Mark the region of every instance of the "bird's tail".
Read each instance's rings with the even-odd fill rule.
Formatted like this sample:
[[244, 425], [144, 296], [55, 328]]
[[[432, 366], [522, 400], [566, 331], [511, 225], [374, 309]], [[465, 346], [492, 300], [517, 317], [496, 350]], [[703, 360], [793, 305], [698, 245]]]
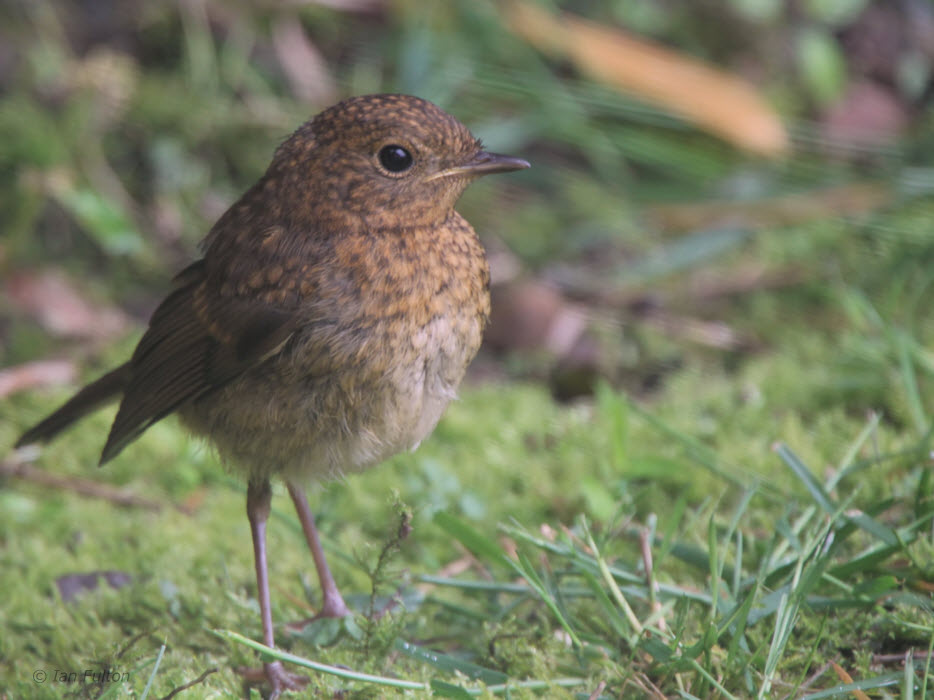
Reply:
[[129, 363], [124, 363], [83, 388], [63, 405], [39, 423], [25, 432], [16, 443], [16, 447], [41, 442], [47, 442], [73, 423], [122, 395], [129, 376]]

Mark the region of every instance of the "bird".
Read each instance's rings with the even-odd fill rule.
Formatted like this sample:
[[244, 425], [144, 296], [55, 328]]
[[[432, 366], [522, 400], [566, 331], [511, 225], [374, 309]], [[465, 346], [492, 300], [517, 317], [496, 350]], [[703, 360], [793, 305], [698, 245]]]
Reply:
[[[341, 617], [350, 613], [328, 567], [305, 490], [313, 482], [367, 469], [397, 453], [413, 449], [432, 432], [478, 350], [490, 314], [489, 269], [484, 250], [472, 226], [453, 208], [466, 187], [480, 176], [529, 168], [524, 159], [488, 152], [460, 121], [429, 101], [411, 95], [375, 94], [347, 98], [312, 117], [278, 146], [265, 173], [215, 223], [200, 245], [201, 256], [175, 276], [170, 292], [157, 307], [130, 359], [83, 388], [52, 414], [22, 434], [16, 446], [46, 442], [79, 419], [111, 402], [120, 402], [99, 462], [104, 465], [155, 423], [175, 412], [189, 432], [207, 439], [224, 463], [246, 479], [246, 512], [250, 525], [264, 645], [275, 647], [267, 566], [266, 531], [274, 478], [283, 481], [295, 507], [318, 574], [323, 599], [318, 616]], [[272, 698], [309, 682], [273, 660], [256, 669], [238, 669], [249, 678], [269, 683]]]

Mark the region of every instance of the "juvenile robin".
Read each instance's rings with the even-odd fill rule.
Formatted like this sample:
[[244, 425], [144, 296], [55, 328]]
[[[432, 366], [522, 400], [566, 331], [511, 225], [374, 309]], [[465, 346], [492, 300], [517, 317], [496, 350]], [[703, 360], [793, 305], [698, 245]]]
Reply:
[[[490, 309], [487, 259], [472, 227], [452, 208], [466, 187], [479, 176], [530, 167], [525, 160], [487, 152], [465, 126], [430, 102], [407, 95], [372, 95], [346, 99], [303, 124], [278, 148], [264, 176], [221, 216], [202, 243], [203, 257], [177, 274], [172, 291], [158, 307], [130, 360], [90, 384], [19, 439], [17, 446], [48, 440], [80, 418], [115, 399], [121, 402], [99, 462], [107, 462], [155, 422], [176, 411], [190, 431], [210, 439], [224, 461], [247, 479], [247, 513], [251, 528], [264, 643], [274, 647], [265, 539], [273, 476], [284, 480], [311, 549], [322, 591], [321, 616], [340, 617], [349, 613], [327, 565], [304, 489], [309, 481], [367, 468], [402, 450], [414, 449], [434, 428], [479, 347]], [[307, 678], [288, 672], [277, 660], [251, 672], [268, 680], [273, 696], [305, 685]]]

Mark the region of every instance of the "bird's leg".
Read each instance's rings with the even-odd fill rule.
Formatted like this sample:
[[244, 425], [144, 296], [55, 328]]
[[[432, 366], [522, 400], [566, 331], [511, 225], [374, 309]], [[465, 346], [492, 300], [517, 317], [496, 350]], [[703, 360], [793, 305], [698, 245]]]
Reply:
[[[271, 490], [269, 479], [265, 479], [249, 481], [247, 492], [247, 513], [251, 528], [257, 584], [257, 591], [262, 619], [263, 643], [270, 648], [275, 646], [271, 609], [266, 550], [266, 523], [270, 512]], [[307, 677], [287, 672], [280, 661], [265, 663], [262, 669], [237, 668], [238, 672], [249, 680], [260, 681], [264, 678], [268, 681], [272, 689], [270, 700], [277, 697], [284, 690], [300, 690], [309, 682]]]
[[[287, 482], [288, 491], [293, 501], [315, 564], [322, 592], [322, 605], [321, 609], [314, 619], [324, 617], [338, 618], [347, 616], [351, 613], [344, 601], [330, 572], [307, 499], [302, 487], [292, 482]], [[289, 627], [304, 626], [306, 621]]]

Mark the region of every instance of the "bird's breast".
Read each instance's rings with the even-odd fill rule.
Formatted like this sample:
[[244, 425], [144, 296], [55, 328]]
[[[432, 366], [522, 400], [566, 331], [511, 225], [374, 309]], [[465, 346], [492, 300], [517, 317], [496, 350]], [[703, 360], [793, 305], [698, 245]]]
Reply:
[[300, 293], [304, 321], [282, 351], [228, 385], [209, 405], [196, 405], [182, 414], [192, 428], [211, 437], [221, 452], [258, 474], [283, 473], [297, 479], [361, 469], [416, 445], [433, 430], [479, 347], [489, 312], [489, 275], [485, 254], [471, 227], [455, 213], [439, 227], [341, 237], [313, 266], [291, 266], [309, 279], [282, 279], [290, 289], [313, 289], [313, 293]]
[[353, 289], [353, 321], [342, 325], [345, 330], [357, 329], [344, 339], [351, 346], [337, 353], [349, 358], [350, 376], [367, 376], [372, 392], [373, 413], [371, 417], [377, 432], [390, 437], [391, 451], [414, 447], [431, 432], [456, 390], [470, 361], [478, 350], [489, 313], [489, 274], [485, 254], [472, 228], [456, 212], [440, 227], [407, 230], [348, 241], [345, 248], [338, 248], [338, 265], [351, 276], [344, 284]]
[[315, 316], [335, 332], [338, 347], [331, 347], [331, 360], [358, 367], [366, 366], [378, 375], [401, 365], [425, 363], [429, 359], [454, 366], [468, 363], [479, 346], [481, 332], [489, 316], [489, 272], [484, 252], [473, 230], [462, 217], [453, 211], [443, 225], [348, 235], [335, 242], [329, 267], [319, 276], [315, 301]]

